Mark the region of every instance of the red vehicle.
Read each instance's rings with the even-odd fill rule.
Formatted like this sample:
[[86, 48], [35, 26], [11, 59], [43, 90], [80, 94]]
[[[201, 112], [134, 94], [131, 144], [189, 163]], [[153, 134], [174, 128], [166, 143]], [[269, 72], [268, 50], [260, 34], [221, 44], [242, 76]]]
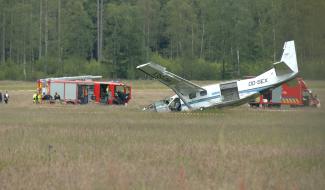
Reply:
[[314, 95], [310, 89], [309, 90], [306, 84], [302, 78], [297, 77], [289, 82], [285, 83], [284, 83], [280, 86], [276, 88], [268, 90], [263, 93], [252, 102], [250, 102], [250, 104], [253, 108], [253, 106], [260, 107], [258, 106], [271, 107], [275, 106], [279, 107], [282, 105], [288, 105], [292, 107], [299, 106], [305, 106], [320, 107], [320, 102], [316, 95]]
[[57, 94], [59, 95], [61, 100], [68, 103], [79, 103], [83, 104], [88, 103], [88, 99], [89, 87], [93, 85], [93, 81], [91, 80], [62, 80], [58, 79], [50, 80], [45, 80], [41, 79], [37, 81], [37, 88], [38, 94], [41, 94], [43, 100], [50, 100]]
[[109, 82], [103, 82], [95, 81], [94, 84], [94, 94], [93, 99], [94, 97], [95, 102], [105, 104], [124, 104], [128, 103], [131, 98], [131, 87], [124, 84], [125, 83], [111, 81]]
[[67, 77], [55, 78], [39, 79], [37, 82], [37, 93], [42, 95], [42, 100], [52, 100], [56, 93], [59, 95], [61, 100], [67, 103], [71, 103], [75, 104], [79, 103], [82, 104], [86, 104], [92, 101], [97, 103], [108, 104], [124, 104], [128, 103], [131, 98], [131, 87], [124, 84], [125, 83], [110, 81], [93, 81], [92, 79], [102, 78], [100, 76], [79, 76], [75, 77]]

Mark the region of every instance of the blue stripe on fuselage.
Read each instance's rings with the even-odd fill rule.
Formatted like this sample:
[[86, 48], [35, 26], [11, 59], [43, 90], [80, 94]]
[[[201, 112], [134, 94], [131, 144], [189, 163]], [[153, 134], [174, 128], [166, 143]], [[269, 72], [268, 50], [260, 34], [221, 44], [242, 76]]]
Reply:
[[[219, 98], [220, 96], [220, 92], [213, 92], [212, 95], [216, 95], [217, 96], [213, 96], [209, 97], [196, 100], [194, 100], [190, 102], [187, 103], [191, 104], [194, 104], [210, 100]], [[272, 87], [271, 85], [269, 86], [261, 87], [250, 89], [239, 91], [239, 94], [248, 93], [252, 93], [254, 94], [266, 89]], [[181, 105], [184, 106], [184, 104]]]
[[206, 101], [219, 98], [221, 96], [219, 95], [215, 96], [213, 96], [209, 97], [196, 100], [189, 102], [189, 104], [194, 104], [200, 102]]

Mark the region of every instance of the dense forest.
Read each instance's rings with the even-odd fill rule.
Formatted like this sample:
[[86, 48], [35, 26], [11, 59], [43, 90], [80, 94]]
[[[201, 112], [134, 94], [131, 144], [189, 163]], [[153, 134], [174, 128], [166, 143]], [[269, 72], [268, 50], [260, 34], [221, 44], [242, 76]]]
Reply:
[[295, 40], [296, 44], [298, 60], [302, 77], [318, 79], [325, 78], [325, 0], [167, 0], [0, 0], [0, 79], [34, 80], [41, 77], [89, 74], [102, 75], [109, 78], [127, 78], [132, 79], [145, 77], [134, 68], [138, 65], [151, 61], [164, 65], [173, 72], [190, 79], [212, 79], [216, 80], [241, 77], [247, 75], [254, 75], [272, 66], [272, 62], [277, 61], [281, 57], [283, 43], [288, 40]]

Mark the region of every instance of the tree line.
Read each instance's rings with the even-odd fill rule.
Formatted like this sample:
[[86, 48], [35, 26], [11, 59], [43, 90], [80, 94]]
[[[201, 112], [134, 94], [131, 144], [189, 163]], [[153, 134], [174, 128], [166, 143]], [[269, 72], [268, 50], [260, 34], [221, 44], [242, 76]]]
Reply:
[[204, 0], [71, 0], [0, 0], [0, 79], [32, 80], [43, 77], [88, 74], [102, 75], [111, 78], [127, 78], [132, 79], [145, 77], [134, 68], [138, 65], [151, 61], [164, 65], [173, 72], [190, 79], [225, 79], [257, 74], [270, 66], [281, 57], [283, 43], [288, 40], [295, 40], [301, 75], [308, 78], [325, 78], [325, 63], [324, 59], [325, 45], [325, 27], [323, 19], [325, 15], [325, 1], [320, 0]]

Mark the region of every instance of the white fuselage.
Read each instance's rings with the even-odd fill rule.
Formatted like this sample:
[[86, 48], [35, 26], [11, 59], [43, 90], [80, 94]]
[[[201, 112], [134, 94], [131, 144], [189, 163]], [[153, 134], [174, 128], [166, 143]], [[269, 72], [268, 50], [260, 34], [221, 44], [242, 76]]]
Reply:
[[184, 79], [166, 70], [166, 68], [150, 62], [145, 64], [139, 65], [137, 68], [152, 77], [159, 80], [161, 82], [172, 89], [176, 94], [167, 100], [159, 101], [151, 105], [148, 109], [152, 107], [158, 112], [173, 111], [179, 111], [194, 110], [204, 108], [228, 106], [242, 104], [249, 101], [248, 100], [256, 96], [261, 92], [278, 86], [285, 82], [294, 78], [298, 73], [298, 67], [294, 41], [289, 41], [284, 44], [282, 57], [280, 61], [273, 64], [273, 68], [254, 78], [242, 80], [229, 81], [205, 86], [202, 87]]
[[[230, 81], [204, 86], [203, 87], [207, 92], [206, 94], [202, 94], [202, 97], [198, 92], [195, 97], [190, 98], [187, 96], [183, 97], [187, 103], [191, 106], [191, 110], [213, 107], [220, 107], [228, 105], [237, 104], [243, 100], [253, 97], [262, 91], [279, 85], [295, 77], [297, 73], [293, 73], [279, 76], [277, 76], [274, 68], [273, 68], [254, 78], [241, 80]], [[181, 99], [182, 111], [190, 110]], [[232, 84], [230, 92], [226, 90], [221, 90], [228, 84]], [[179, 96], [175, 95], [170, 98], [171, 101]], [[230, 98], [224, 97], [230, 93]]]

